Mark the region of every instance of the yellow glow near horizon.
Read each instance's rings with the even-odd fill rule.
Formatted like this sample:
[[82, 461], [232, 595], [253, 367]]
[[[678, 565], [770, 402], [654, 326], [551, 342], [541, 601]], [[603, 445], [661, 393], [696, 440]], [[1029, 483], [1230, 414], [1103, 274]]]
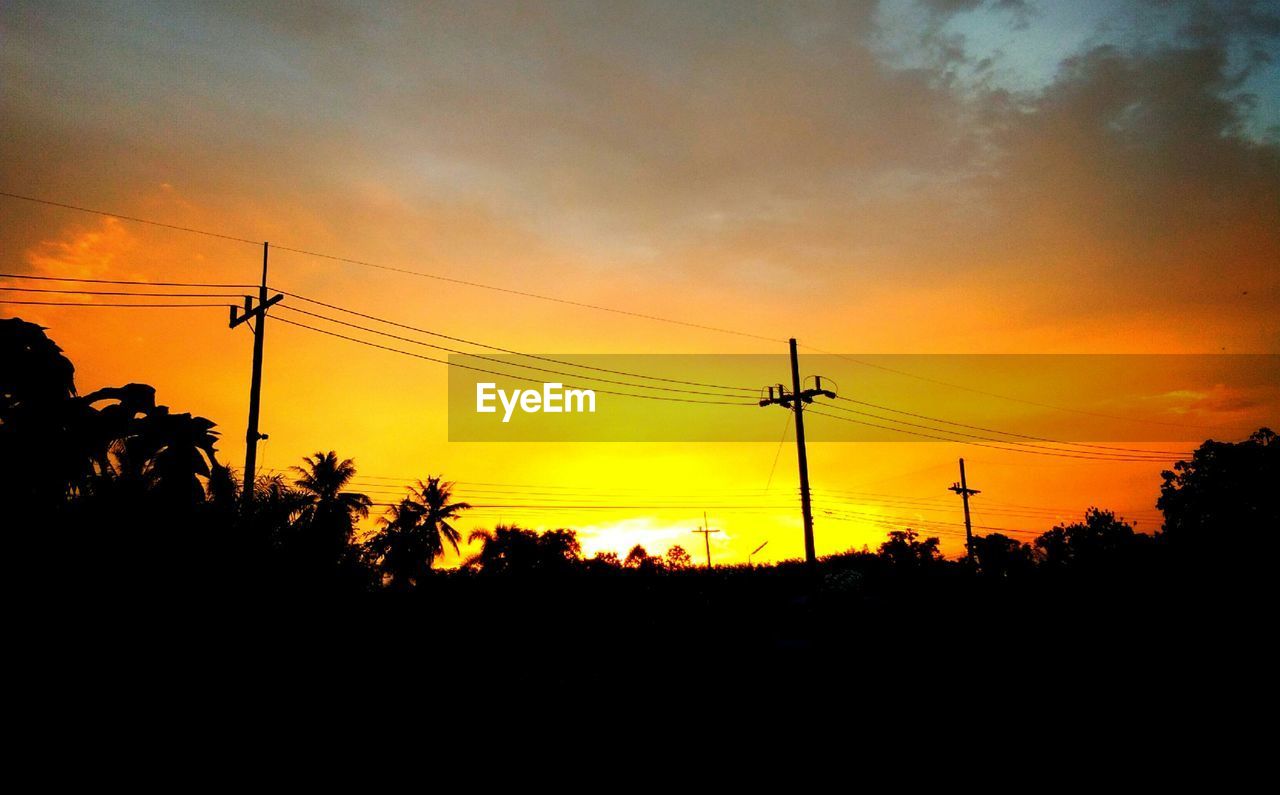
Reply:
[[[1007, 8], [771, 7], [618, 3], [581, 15], [568, 6], [325, 10], [290, 6], [54, 7], [17, 0], [0, 7], [6, 45], [0, 49], [0, 189], [243, 238], [564, 299], [562, 304], [281, 250], [271, 254], [272, 285], [423, 328], [533, 353], [786, 353], [784, 344], [643, 319], [655, 315], [848, 353], [1280, 353], [1280, 146], [1271, 135], [1278, 57], [1227, 74], [1235, 52], [1277, 49], [1264, 29], [1201, 39], [1152, 11], [1112, 25], [1124, 10], [1088, 7], [1083, 28], [1051, 6], [1011, 27]], [[683, 546], [699, 561], [698, 525], [707, 510], [716, 561], [739, 562], [766, 538], [762, 562], [801, 553], [793, 444], [473, 444], [447, 442], [445, 368], [274, 322], [267, 329], [259, 466], [283, 470], [320, 449], [351, 457], [387, 500], [405, 480], [439, 474], [459, 482], [457, 498], [480, 504], [519, 504], [518, 495], [482, 492], [471, 483], [518, 483], [644, 496], [598, 499], [608, 505], [661, 504], [665, 494], [694, 494], [671, 509], [478, 509], [462, 521], [466, 530], [503, 522], [578, 529], [587, 551]], [[959, 552], [956, 458], [969, 460], [976, 524], [1031, 536], [1098, 504], [1152, 526], [1161, 465], [1044, 458], [953, 443], [811, 445], [818, 552], [875, 546], [892, 524], [914, 522]], [[251, 343], [247, 328], [227, 329], [225, 310], [119, 310], [6, 305], [2, 311], [42, 324], [75, 364], [81, 391], [133, 381], [156, 385], [160, 402], [218, 422], [222, 460], [241, 466]], [[2, 272], [86, 278], [256, 283], [260, 246], [0, 198]], [[1193, 404], [1231, 439], [1277, 417], [1278, 392], [1192, 379], [1150, 408], [1164, 419]], [[865, 394], [874, 382], [853, 377], [844, 394]], [[1223, 93], [1239, 81], [1259, 102]], [[615, 307], [635, 315], [594, 311], [571, 302]], [[957, 410], [983, 400], [957, 392]]]

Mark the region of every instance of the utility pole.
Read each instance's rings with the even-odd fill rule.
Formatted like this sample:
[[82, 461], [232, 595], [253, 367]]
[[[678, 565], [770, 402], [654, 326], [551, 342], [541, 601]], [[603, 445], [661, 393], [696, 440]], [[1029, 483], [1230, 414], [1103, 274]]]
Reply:
[[974, 559], [969, 500], [969, 496], [982, 493], [978, 490], [967, 488], [965, 465], [964, 458], [959, 458], [960, 481], [948, 489], [962, 496], [966, 539], [966, 549], [967, 559], [970, 565], [974, 565]]
[[757, 554], [767, 545], [768, 541], [766, 540], [751, 552], [749, 553], [748, 558], [748, 565], [750, 569], [752, 566], [752, 558]]
[[704, 526], [692, 532], [703, 534], [706, 549], [707, 569], [709, 572], [711, 569], [711, 556], [709, 544], [709, 537], [711, 533], [722, 532], [718, 529], [709, 529], [705, 510], [704, 512]]
[[837, 396], [834, 391], [822, 389], [821, 376], [815, 376], [815, 389], [801, 390], [796, 339], [792, 337], [789, 341], [792, 388], [789, 394], [781, 383], [776, 386], [768, 386], [769, 397], [759, 400], [759, 406], [780, 405], [791, 409], [794, 413], [797, 445], [806, 563], [811, 574], [816, 572], [816, 554], [814, 538], [806, 445], [803, 421], [803, 406], [812, 403], [815, 396], [823, 396], [833, 399]]
[[245, 296], [243, 314], [237, 315], [236, 306], [230, 307], [230, 329], [255, 318], [257, 323], [248, 323], [254, 334], [253, 356], [248, 421], [246, 433], [246, 453], [242, 491], [242, 499], [247, 506], [254, 499], [254, 483], [256, 475], [257, 442], [268, 437], [258, 430], [259, 419], [266, 312], [269, 307], [283, 300], [284, 296], [280, 294], [268, 299], [267, 275], [269, 244], [264, 241], [262, 271], [257, 305], [255, 307], [251, 297]]

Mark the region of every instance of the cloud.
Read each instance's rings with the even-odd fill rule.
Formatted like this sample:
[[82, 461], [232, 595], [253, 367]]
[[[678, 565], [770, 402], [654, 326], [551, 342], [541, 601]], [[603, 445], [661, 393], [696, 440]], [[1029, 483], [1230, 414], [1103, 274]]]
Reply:
[[1169, 410], [1177, 413], [1198, 414], [1202, 416], [1222, 415], [1237, 416], [1248, 413], [1259, 414], [1258, 421], [1266, 421], [1265, 412], [1275, 407], [1280, 400], [1280, 387], [1269, 385], [1246, 387], [1239, 387], [1218, 383], [1201, 392], [1171, 393], [1167, 396], [1182, 404]]
[[[1269, 111], [1267, 84], [1277, 49], [1275, 15], [1254, 4], [1031, 4], [940, 2], [921, 5], [638, 4], [522, 6], [406, 6], [374, 13], [350, 6], [175, 5], [156, 13], [135, 7], [14, 6], [4, 69], [22, 77], [4, 99], [7, 137], [0, 144], [0, 177], [66, 196], [101, 191], [127, 206], [145, 185], [174, 184], [221, 228], [336, 246], [363, 259], [430, 254], [502, 278], [533, 278], [570, 285], [648, 282], [654, 294], [635, 297], [657, 308], [671, 300], [660, 287], [700, 284], [741, 305], [763, 290], [786, 299], [777, 322], [800, 326], [816, 304], [837, 316], [855, 316], [863, 301], [907, 306], [942, 285], [962, 290], [974, 315], [1035, 323], [1045, 312], [1058, 327], [1122, 326], [1145, 311], [1179, 318], [1179, 335], [1215, 334], [1212, 344], [1255, 345], [1280, 333], [1261, 319], [1278, 283], [1273, 264], [1280, 255], [1280, 145], [1257, 134]], [[1244, 343], [1215, 336], [1229, 314]], [[932, 314], [916, 321], [924, 337], [943, 321]], [[57, 157], [30, 160], [43, 141]], [[1009, 82], [1010, 71], [1036, 79]]]
[[1030, 103], [999, 95], [989, 97], [989, 123], [999, 151], [991, 173], [983, 177], [984, 192], [1002, 223], [996, 239], [1027, 258], [1026, 276], [1049, 275], [1042, 271], [1064, 269], [1063, 275], [1108, 291], [1131, 304], [1135, 291], [1152, 301], [1185, 300], [1208, 285], [1244, 286], [1259, 281], [1275, 284], [1273, 264], [1280, 249], [1280, 147], [1252, 141], [1240, 135], [1243, 106], [1222, 93], [1231, 82], [1223, 49], [1207, 44], [1191, 48], [1168, 48], [1137, 56], [1104, 46], [1067, 61], [1057, 82]]
[[101, 218], [95, 225], [71, 230], [61, 237], [43, 240], [25, 252], [25, 259], [32, 273], [89, 278], [103, 278], [120, 275], [121, 260], [136, 249], [136, 241], [124, 224], [115, 218]]

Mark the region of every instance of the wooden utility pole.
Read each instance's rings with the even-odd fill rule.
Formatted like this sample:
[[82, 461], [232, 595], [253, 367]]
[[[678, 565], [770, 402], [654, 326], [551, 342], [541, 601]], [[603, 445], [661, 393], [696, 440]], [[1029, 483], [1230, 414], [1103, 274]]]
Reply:
[[264, 241], [262, 272], [257, 305], [255, 307], [251, 297], [245, 296], [243, 314], [237, 315], [236, 307], [230, 307], [230, 327], [234, 328], [255, 318], [257, 323], [248, 323], [254, 334], [253, 356], [248, 419], [246, 434], [246, 454], [242, 490], [242, 498], [246, 505], [254, 499], [254, 486], [256, 475], [257, 442], [268, 437], [259, 432], [259, 420], [266, 312], [269, 307], [283, 300], [284, 296], [280, 294], [268, 299], [267, 277], [269, 244]]
[[709, 537], [711, 533], [720, 532], [718, 529], [710, 529], [708, 525], [706, 513], [704, 511], [704, 526], [692, 532], [702, 534], [703, 533], [706, 551], [707, 569], [709, 572], [711, 568], [711, 556], [709, 544]]
[[966, 552], [968, 561], [971, 566], [974, 560], [969, 501], [969, 497], [980, 493], [981, 491], [967, 488], [967, 483], [964, 458], [959, 458], [960, 481], [948, 489], [962, 496], [966, 539]]
[[774, 386], [768, 387], [769, 397], [759, 400], [759, 406], [780, 405], [790, 408], [794, 413], [797, 445], [806, 563], [811, 573], [816, 573], [816, 552], [814, 538], [806, 445], [803, 421], [803, 406], [812, 403], [815, 396], [823, 396], [834, 399], [836, 395], [833, 391], [822, 389], [820, 376], [815, 376], [815, 389], [801, 390], [796, 338], [789, 339], [792, 389], [789, 394], [781, 383], [776, 385], [777, 395]]

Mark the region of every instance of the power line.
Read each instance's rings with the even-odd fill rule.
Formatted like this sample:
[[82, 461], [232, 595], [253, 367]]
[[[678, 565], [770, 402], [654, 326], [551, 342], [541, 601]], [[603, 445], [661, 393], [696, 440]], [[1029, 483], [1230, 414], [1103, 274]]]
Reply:
[[[632, 497], [653, 492], [652, 488], [640, 487], [610, 486], [602, 490], [583, 484], [560, 484], [454, 480], [453, 484], [465, 493], [498, 494], [509, 496], [582, 497]], [[824, 498], [847, 504], [870, 504], [951, 513], [952, 500], [941, 497], [922, 497], [826, 487], [813, 487], [814, 491]], [[984, 500], [988, 513], [1036, 519], [1056, 520], [1082, 511], [1079, 506], [1067, 507], [1037, 506], [991, 500]], [[707, 488], [694, 492], [665, 492], [663, 497], [705, 500], [728, 496], [767, 499], [777, 495], [767, 487], [735, 488]], [[406, 486], [420, 479], [416, 476], [403, 475], [397, 476], [358, 473], [352, 480], [352, 487], [368, 490], [393, 490], [402, 485]], [[1163, 518], [1155, 514], [1125, 514], [1137, 520], [1157, 521]], [[281, 474], [293, 474], [291, 470], [271, 470]]]
[[[508, 294], [687, 327], [774, 342], [783, 340], [754, 333], [686, 321], [552, 296], [387, 265], [294, 247], [277, 245], [276, 249], [313, 257], [394, 272]], [[1217, 426], [1199, 426], [1142, 418], [1126, 418], [1012, 397], [915, 374], [822, 349], [815, 346], [805, 345], [806, 349], [840, 358], [864, 366], [990, 397], [1061, 411], [1123, 421], [1136, 421], [1169, 426], [1211, 428]], [[218, 232], [168, 223], [0, 190], [0, 196], [33, 203], [134, 222], [146, 225], [259, 246], [259, 241]]]
[[[600, 491], [582, 488], [571, 491], [517, 491], [489, 488], [459, 488], [460, 493], [485, 497], [507, 497], [547, 504], [572, 503], [610, 498], [634, 498], [639, 494], [604, 490]], [[691, 505], [699, 506], [711, 499], [733, 498], [762, 501], [757, 504], [763, 507], [785, 507], [790, 503], [773, 503], [782, 495], [776, 494], [755, 493], [731, 494], [663, 493], [662, 498], [667, 501], [688, 501]], [[919, 505], [891, 500], [869, 500], [823, 494], [823, 500], [846, 505], [880, 505], [891, 507], [950, 513], [950, 509], [934, 505]], [[358, 476], [349, 483], [349, 490], [371, 493], [404, 493], [410, 486], [381, 482], [364, 483]], [[1054, 514], [1038, 514], [996, 511], [998, 514], [1042, 520], [1052, 520], [1059, 517]]]
[[[1054, 449], [1025, 442], [1021, 442], [995, 438], [935, 427], [887, 417], [834, 405], [828, 407], [835, 410], [897, 424], [969, 438], [983, 440], [1011, 446], [1048, 450]], [[1122, 455], [1127, 459], [1162, 461], [1168, 460], [1168, 456], [1161, 456], [1155, 452], [1145, 455], [1134, 455], [1120, 452], [1116, 455]], [[1167, 454], [1175, 457], [1189, 455], [1186, 453], [1176, 453], [1170, 452]], [[1089, 451], [1075, 451], [1069, 450], [1064, 452], [1078, 452], [1085, 453]], [[1122, 448], [1115, 449], [1123, 451]]]
[[49, 289], [0, 286], [0, 291], [45, 294], [62, 294], [85, 295], [158, 297], [240, 298], [240, 294], [216, 293], [157, 292], [79, 290]]
[[[517, 489], [566, 489], [574, 491], [595, 490], [590, 487], [579, 484], [513, 483], [509, 482], [473, 481], [459, 479], [447, 481], [457, 486], [493, 486]], [[423, 478], [419, 475], [403, 475], [365, 474], [359, 471], [352, 480], [373, 480], [390, 481], [396, 484], [403, 483], [415, 483]], [[760, 487], [733, 487], [729, 488], [709, 488], [696, 496], [704, 496], [708, 493], [761, 493], [765, 490]], [[637, 487], [611, 486], [611, 490], [644, 493], [653, 493], [652, 487]], [[272, 471], [284, 474], [291, 473], [293, 469], [283, 470], [277, 469]]]
[[[756, 389], [671, 378], [583, 364], [525, 352], [459, 337], [402, 323], [284, 290], [276, 291], [298, 300], [407, 330], [512, 355], [588, 370], [663, 382], [720, 389], [754, 394]], [[215, 283], [163, 282], [132, 280], [87, 279], [0, 273], [0, 278], [30, 279], [61, 282], [146, 286], [208, 287], [257, 289], [258, 285]], [[390, 336], [383, 332], [292, 307], [283, 306], [293, 311], [375, 333]], [[486, 358], [480, 355], [401, 337], [396, 338], [463, 355]], [[0, 288], [38, 292], [60, 292], [53, 290], [38, 290], [34, 288]], [[530, 369], [536, 369], [530, 366], [487, 359]], [[62, 291], [89, 294], [89, 291], [68, 291]], [[239, 297], [238, 292], [224, 297]], [[114, 293], [96, 292], [94, 294], [110, 295]], [[124, 295], [148, 293], [118, 293]], [[657, 388], [644, 385], [636, 385], [645, 388]]]
[[[283, 318], [276, 317], [277, 321], [322, 334], [391, 352], [453, 367], [528, 382], [533, 382], [528, 377], [474, 367], [379, 344]], [[755, 405], [750, 403], [680, 398], [657, 395], [649, 395], [596, 389], [592, 390], [600, 394], [675, 402], [717, 405], [750, 406]], [[565, 384], [571, 388], [580, 388], [575, 385]]]
[[[457, 490], [470, 494], [477, 493], [497, 493], [519, 495], [535, 495], [552, 497], [578, 495], [635, 497], [641, 495], [654, 493], [653, 489], [643, 490], [604, 489], [599, 490], [588, 487], [546, 487], [546, 491], [533, 488], [499, 488], [480, 486], [473, 486], [457, 483]], [[662, 492], [665, 497], [683, 497], [703, 499], [710, 497], [768, 497], [777, 496], [778, 492], [767, 493], [760, 490], [720, 491], [711, 490], [706, 492]], [[350, 482], [363, 484], [375, 488], [407, 488], [413, 481], [367, 480], [358, 475]]]
[[87, 278], [60, 277], [10, 273], [0, 273], [0, 278], [6, 278], [45, 281], [123, 285], [190, 287], [244, 289], [257, 289], [258, 285], [246, 284], [221, 283], [177, 282], [168, 282]]
[[[499, 481], [474, 481], [458, 479], [449, 481], [454, 486], [469, 493], [478, 491], [517, 494], [527, 493], [557, 495], [569, 493], [599, 495], [623, 495], [650, 494], [654, 491], [652, 487], [610, 485], [603, 490], [584, 483], [538, 483]], [[844, 499], [881, 504], [903, 503], [905, 507], [943, 507], [950, 512], [953, 501], [947, 497], [909, 495], [833, 487], [814, 486], [814, 491]], [[767, 487], [706, 487], [693, 492], [663, 492], [667, 496], [677, 496], [703, 499], [727, 495], [771, 497], [778, 493]], [[999, 508], [1023, 509], [1023, 512], [1041, 512], [1054, 519], [1060, 515], [1078, 512], [1080, 507], [1030, 505], [986, 499], [983, 504]], [[367, 474], [358, 471], [351, 481], [373, 485], [396, 486], [412, 484], [423, 478], [418, 475]], [[287, 475], [295, 474], [293, 468], [267, 470], [275, 473]], [[938, 467], [930, 467], [919, 471], [929, 471]]]
[[616, 510], [620, 509], [635, 510], [702, 510], [721, 510], [734, 509], [738, 510], [785, 511], [786, 507], [747, 505], [705, 505], [671, 504], [586, 504], [564, 505], [532, 504], [474, 504], [470, 506], [479, 509], [520, 509], [543, 510]]
[[1077, 442], [1070, 442], [982, 427], [929, 416], [843, 396], [837, 396], [837, 399], [886, 411], [938, 423], [1037, 441], [1065, 445], [1070, 445], [1116, 451], [1147, 453], [1164, 453], [1181, 456], [1189, 453], [1172, 451], [1156, 451]]
[[902, 523], [891, 521], [883, 521], [868, 517], [856, 517], [844, 516], [828, 511], [823, 511], [824, 516], [829, 519], [840, 522], [862, 525], [870, 525], [875, 528], [889, 532], [918, 528], [927, 537], [944, 537], [950, 539], [963, 540], [963, 535], [962, 531], [946, 528], [939, 528], [916, 522]]
[[[861, 495], [857, 493], [830, 489], [815, 489], [820, 496], [849, 503], [887, 505], [898, 507], [951, 513], [950, 502], [928, 500], [921, 498], [898, 497], [891, 495]], [[1018, 511], [1000, 507], [1001, 503], [983, 502], [991, 507], [985, 509], [990, 513], [1011, 516], [1039, 519], [1057, 519], [1065, 515], [1084, 513], [1082, 508], [1043, 508], [1025, 507]], [[1154, 514], [1139, 514], [1135, 517], [1150, 521]]]
[[[467, 280], [416, 270], [392, 266], [289, 246], [275, 245], [276, 249], [327, 260], [345, 263], [497, 292], [658, 322], [774, 342], [782, 340], [752, 333], [702, 324], [612, 307]], [[172, 224], [9, 192], [0, 191], [0, 196], [80, 212], [119, 219], [156, 227], [185, 232], [258, 246], [260, 242], [232, 235]]]
[[[428, 335], [509, 354], [571, 367], [663, 382], [753, 393], [754, 389], [669, 378], [587, 365], [519, 351], [450, 335], [402, 323], [280, 289], [283, 294], [302, 301], [378, 322]], [[285, 309], [361, 330], [458, 354], [528, 369], [538, 369], [555, 374], [579, 377], [583, 376], [501, 360], [395, 335], [293, 307], [282, 305]], [[152, 282], [128, 280], [82, 279], [62, 277], [29, 276], [21, 274], [0, 273], [0, 278], [36, 279], [63, 282], [78, 282], [143, 286], [240, 287], [256, 289], [257, 285], [222, 284], [181, 282]], [[58, 292], [107, 295], [182, 295], [166, 293], [114, 293], [102, 291], [95, 292], [76, 290], [43, 290], [35, 288], [0, 287], [4, 289], [32, 292]], [[664, 388], [640, 384], [631, 384], [593, 377], [594, 380], [651, 389]], [[239, 297], [239, 294], [193, 294], [192, 297]], [[713, 393], [671, 389], [667, 391], [730, 397]]]
[[747, 387], [739, 387], [655, 376], [627, 371], [598, 367], [540, 355], [532, 354], [450, 335], [402, 323], [286, 291], [280, 290], [285, 295], [302, 301], [392, 326], [436, 337], [508, 354], [589, 370], [671, 383], [753, 393], [757, 390]]
[[[924, 527], [931, 525], [963, 527], [963, 523], [951, 522], [941, 520], [923, 519], [916, 517], [907, 517], [873, 514], [836, 508], [837, 509], [825, 509], [825, 512], [865, 517], [869, 520], [878, 520], [894, 524], [914, 525]], [[974, 528], [998, 532], [1012, 533], [1024, 535], [1042, 535], [1037, 531], [995, 526], [973, 525]], [[959, 536], [962, 531], [956, 531]]]
[[766, 483], [765, 489], [766, 491], [770, 488], [772, 481], [781, 452], [786, 440], [788, 430], [792, 421], [791, 417], [784, 417], [782, 434], [779, 441]]
[[[633, 509], [650, 508], [701, 510], [708, 501], [691, 497], [682, 498], [678, 495], [666, 495], [671, 498], [661, 503], [630, 503], [625, 506], [599, 499], [592, 501], [592, 497], [615, 497], [623, 495], [564, 495], [559, 498], [548, 498], [526, 493], [508, 494], [467, 491], [469, 499], [472, 495], [480, 499], [516, 499], [521, 506], [545, 509], [561, 509], [570, 510], [587, 507], [600, 508], [628, 507]], [[917, 510], [930, 513], [949, 514], [947, 510], [937, 507], [921, 507], [888, 503], [839, 500], [833, 501], [819, 500], [818, 511], [829, 510], [852, 510], [857, 508], [880, 507]], [[354, 485], [349, 490], [376, 497], [392, 497], [404, 494], [404, 490]], [[741, 503], [734, 506], [739, 509], [766, 512], [786, 512], [790, 505], [770, 503]], [[1033, 516], [996, 511], [988, 511], [990, 515], [1047, 523], [1054, 522], [1055, 517]], [[935, 522], [943, 520], [921, 516], [901, 517], [898, 521], [925, 522]], [[1140, 518], [1132, 521], [1148, 521]]]
[[1174, 427], [1208, 429], [1220, 427], [1179, 423], [1143, 418], [1128, 418], [1034, 401], [982, 390], [904, 371], [829, 351], [810, 345], [804, 345], [806, 349], [819, 353], [832, 356], [867, 367], [918, 380], [986, 396], [1043, 408], [1101, 418], [1125, 421], [1135, 421]]
[[[472, 505], [474, 511], [470, 510], [461, 518], [474, 518], [480, 515], [511, 515], [492, 513], [496, 511], [509, 511], [526, 509], [537, 510], [646, 510], [667, 512], [674, 511], [702, 511], [702, 506], [670, 505], [615, 505], [565, 506], [492, 505]], [[767, 507], [723, 505], [724, 506], [707, 506], [707, 510], [715, 510], [726, 512], [753, 514], [781, 512], [785, 509]], [[379, 507], [399, 506], [401, 502], [372, 501], [370, 506]]]
[[[465, 487], [457, 486], [454, 492], [472, 495], [497, 495], [532, 499], [536, 501], [608, 498], [619, 498], [633, 501], [642, 500], [646, 494], [655, 492], [628, 492], [590, 489], [586, 487], [565, 491], [512, 490], [488, 487]], [[701, 500], [732, 499], [761, 500], [778, 499], [783, 495], [776, 493], [742, 493], [726, 492], [722, 493], [662, 492], [657, 498], [663, 500]], [[358, 476], [349, 481], [349, 488], [380, 491], [405, 491], [413, 485], [382, 482], [364, 482]]]
[[254, 245], [261, 245], [261, 241], [256, 241], [221, 233], [190, 227], [181, 226], [133, 216], [99, 210], [10, 192], [0, 191], [1, 196], [74, 211], [119, 219], [146, 225]]
[[[587, 365], [519, 351], [450, 335], [402, 323], [280, 289], [285, 295], [302, 301], [378, 322], [432, 336], [504, 353], [576, 368], [663, 382], [745, 392], [755, 392], [751, 388], [684, 380]], [[1120, 452], [1133, 452], [1157, 457], [1161, 454], [1185, 456], [1186, 452], [1137, 449], [1078, 442], [1070, 442], [973, 425], [894, 408], [884, 405], [837, 395], [838, 400], [938, 423], [1007, 436], [1061, 445]], [[225, 288], [256, 288], [256, 285], [219, 283], [161, 282], [40, 276], [0, 272], [0, 278], [10, 278], [65, 282], [146, 286], [169, 286]], [[396, 336], [288, 306], [294, 311], [355, 328], [455, 353], [507, 364], [492, 358]], [[916, 425], [899, 420], [833, 405], [835, 409], [873, 418], [946, 433], [951, 431]], [[193, 294], [188, 297], [238, 297], [238, 295]], [[33, 292], [60, 292], [53, 290], [42, 291], [31, 288], [0, 288]], [[1007, 440], [984, 437], [974, 437], [1007, 444], [1019, 444]], [[118, 293], [98, 292], [93, 294], [110, 295], [150, 294], [146, 293]], [[540, 369], [510, 362], [514, 366], [530, 369]], [[656, 388], [645, 385], [623, 384], [643, 388]], [[881, 366], [850, 359], [876, 368]], [[76, 293], [91, 294], [86, 291], [64, 291]], [[559, 371], [545, 370], [556, 374], [567, 375]], [[160, 296], [180, 294], [153, 293]], [[837, 354], [829, 354], [846, 359], [850, 358]], [[708, 394], [692, 391], [687, 391], [691, 394]]]
[[214, 307], [225, 309], [229, 304], [224, 303], [107, 303], [85, 302], [55, 301], [37, 301], [0, 299], [0, 304], [51, 306], [103, 308], [191, 308]]
[[[1136, 463], [1140, 462], [1157, 463], [1163, 459], [1145, 458], [1076, 454], [1068, 452], [1045, 449], [1030, 449], [989, 444], [979, 441], [970, 441], [928, 434], [901, 428], [886, 426], [810, 409], [812, 413], [834, 419], [875, 428], [947, 442], [973, 445], [1010, 452], [1018, 452], [1041, 455], [1086, 460], [1124, 462]], [[934, 429], [944, 433], [951, 432]]]
[[715, 392], [711, 392], [619, 381], [598, 376], [587, 376], [499, 359], [443, 346], [394, 334], [285, 305], [280, 305], [282, 309], [362, 331], [455, 354], [512, 367], [521, 368], [573, 378], [585, 378], [590, 380], [636, 388], [648, 389], [687, 394], [730, 398], [741, 397]]
[[774, 342], [782, 340], [752, 333], [686, 321], [552, 296], [511, 288], [507, 288], [415, 270], [391, 266], [284, 246], [277, 246], [282, 250], [314, 257], [430, 279], [571, 306], [686, 327]]

